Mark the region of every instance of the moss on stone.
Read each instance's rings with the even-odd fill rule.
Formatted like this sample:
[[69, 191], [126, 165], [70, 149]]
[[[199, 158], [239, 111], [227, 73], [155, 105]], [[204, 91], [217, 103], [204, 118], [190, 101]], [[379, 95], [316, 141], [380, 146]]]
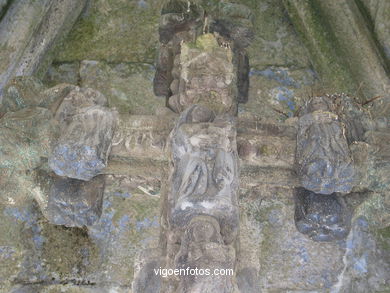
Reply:
[[390, 226], [387, 227], [382, 229], [378, 229], [376, 234], [378, 241], [378, 242], [382, 247], [383, 249], [389, 251], [390, 253]]
[[213, 34], [204, 34], [200, 36], [199, 36], [196, 41], [196, 47], [202, 50], [209, 52], [213, 50], [215, 48], [219, 48], [218, 42], [217, 41]]
[[136, 1], [104, 0], [98, 0], [92, 2], [88, 15], [81, 18], [76, 24], [70, 34], [56, 53], [55, 62], [63, 62], [87, 60], [102, 60], [110, 62], [142, 62], [153, 63], [155, 57], [158, 40], [158, 26], [161, 4], [158, 0], [147, 1], [147, 6], [142, 6]]
[[54, 276], [58, 276], [60, 279], [85, 278], [88, 272], [94, 271], [98, 258], [98, 249], [88, 236], [87, 230], [79, 228], [70, 228], [49, 224], [45, 222], [43, 225], [43, 229], [42, 233], [45, 239], [43, 246], [43, 250], [44, 260], [47, 267], [46, 269]]

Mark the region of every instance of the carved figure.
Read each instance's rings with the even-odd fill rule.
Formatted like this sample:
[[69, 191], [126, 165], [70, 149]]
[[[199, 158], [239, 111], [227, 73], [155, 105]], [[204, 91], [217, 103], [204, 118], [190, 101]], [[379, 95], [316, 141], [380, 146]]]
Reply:
[[296, 160], [297, 172], [301, 179], [302, 186], [309, 190], [323, 194], [330, 194], [334, 192], [340, 192], [347, 193], [351, 191], [354, 184], [355, 176], [354, 168], [345, 133], [345, 129], [338, 117], [332, 110], [326, 97], [314, 97], [308, 104], [306, 110], [307, 113], [300, 117], [297, 138]]
[[116, 117], [115, 112], [100, 106], [93, 106], [80, 109], [78, 114], [74, 115], [71, 122], [64, 131], [49, 158], [49, 165], [57, 175], [88, 181], [98, 174], [102, 169], [106, 167], [116, 124]]
[[342, 194], [349, 194], [358, 180], [349, 146], [356, 141], [364, 141], [366, 132], [370, 129], [369, 116], [362, 110], [348, 97], [343, 95], [328, 95], [321, 97], [313, 97], [302, 111], [302, 115], [299, 119], [299, 127], [297, 137], [296, 160], [296, 169], [301, 181], [302, 188], [296, 188], [296, 195], [295, 222], [298, 230], [316, 241], [330, 241], [346, 237], [350, 229], [350, 212], [343, 202]]
[[[236, 256], [234, 247], [230, 245], [225, 244], [220, 233], [220, 228], [217, 220], [209, 216], [199, 216], [192, 219], [187, 228], [182, 238], [180, 250], [175, 259], [175, 267], [183, 272], [190, 268], [188, 271], [189, 275], [180, 276], [180, 281], [176, 292], [185, 293], [205, 292], [209, 293], [218, 292], [225, 293], [237, 291], [233, 276], [228, 274], [224, 276], [217, 277], [213, 276], [215, 269], [230, 271], [234, 271], [235, 260]], [[197, 274], [190, 275], [197, 270]]]
[[[221, 67], [234, 65], [234, 75], [238, 82], [233, 82], [234, 88], [233, 95], [235, 102], [247, 102], [249, 83], [249, 61], [245, 49], [250, 43], [253, 38], [252, 25], [252, 15], [250, 10], [243, 5], [223, 2], [215, 4], [209, 4], [206, 8], [191, 1], [169, 1], [163, 9], [159, 28], [160, 38], [160, 47], [154, 84], [155, 95], [166, 97], [169, 105], [172, 110], [179, 112], [188, 105], [199, 103], [193, 99], [206, 94], [206, 92], [200, 93], [201, 88], [193, 83], [202, 83], [206, 86], [212, 86], [220, 89], [215, 92], [220, 92], [223, 87], [222, 80], [214, 81], [215, 77], [227, 75], [231, 70], [221, 69]], [[211, 62], [206, 71], [188, 70], [183, 71], [183, 67], [193, 66], [187, 63], [189, 58], [193, 61], [197, 59], [192, 55], [196, 54], [196, 47], [206, 45], [215, 52], [211, 54], [203, 52], [199, 57], [201, 66]], [[214, 33], [216, 40], [210, 39], [200, 45], [198, 41], [202, 39], [201, 34]], [[219, 47], [231, 53], [228, 62], [224, 61], [224, 54], [215, 54]], [[183, 46], [193, 41], [196, 45], [183, 51]], [[197, 77], [185, 78], [188, 72], [192, 74], [203, 73]], [[186, 98], [182, 96], [187, 94], [191, 96]], [[197, 92], [190, 91], [198, 88]], [[207, 99], [214, 99], [208, 95]]]
[[171, 208], [170, 216], [173, 226], [185, 227], [193, 217], [200, 214], [206, 214], [214, 216], [220, 221], [222, 233], [226, 239], [231, 239], [238, 227], [238, 208], [237, 204], [238, 182], [238, 157], [236, 149], [235, 127], [234, 120], [227, 116], [215, 116], [213, 112], [202, 106], [194, 105], [182, 113], [178, 122], [171, 135], [173, 164], [174, 168], [171, 178], [172, 186], [168, 197]]

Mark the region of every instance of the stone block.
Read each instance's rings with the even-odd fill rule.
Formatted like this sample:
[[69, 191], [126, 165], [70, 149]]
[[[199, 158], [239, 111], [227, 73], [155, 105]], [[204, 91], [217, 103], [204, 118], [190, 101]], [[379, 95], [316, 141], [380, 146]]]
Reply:
[[87, 182], [77, 179], [57, 177], [50, 189], [47, 212], [49, 221], [54, 224], [59, 225], [64, 225], [68, 227], [80, 227], [93, 225], [100, 217], [102, 212], [102, 208], [104, 188], [104, 176], [98, 176]]

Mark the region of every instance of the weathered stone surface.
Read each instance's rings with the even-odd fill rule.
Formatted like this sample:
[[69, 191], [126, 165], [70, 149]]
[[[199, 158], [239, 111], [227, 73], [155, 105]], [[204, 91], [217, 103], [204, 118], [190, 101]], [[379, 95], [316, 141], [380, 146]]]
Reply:
[[[366, 195], [355, 212], [351, 230], [346, 240], [341, 240], [330, 242], [315, 242], [306, 236], [298, 232], [294, 223], [294, 190], [287, 187], [275, 187], [260, 184], [255, 189], [242, 189], [240, 197], [240, 254], [238, 258], [237, 279], [240, 280], [239, 274], [243, 267], [252, 267], [258, 268], [260, 290], [254, 292], [351, 292], [357, 290], [357, 292], [371, 292], [371, 287], [379, 291], [386, 291], [389, 277], [385, 272], [389, 263], [388, 242], [389, 237], [384, 237], [386, 233], [384, 228], [380, 237], [377, 228], [383, 225], [378, 223], [375, 229], [370, 223], [374, 223], [380, 218], [378, 214], [385, 215], [389, 213], [384, 210], [376, 197], [367, 199]], [[363, 214], [368, 215], [370, 219], [361, 225], [355, 220]], [[344, 200], [352, 200], [357, 194], [352, 194]], [[362, 290], [353, 286], [357, 284], [363, 284]], [[363, 228], [364, 233], [354, 231]]]
[[58, 125], [53, 121], [51, 112], [43, 108], [36, 107], [34, 108], [27, 108], [14, 112], [9, 112], [2, 117], [0, 121], [0, 132], [1, 142], [0, 147], [1, 151], [1, 168], [6, 171], [11, 173], [15, 171], [31, 170], [37, 167], [42, 163], [41, 158], [46, 157], [50, 151], [53, 142], [56, 138], [58, 134]]
[[66, 84], [64, 83], [62, 84], [58, 84], [41, 92], [40, 95], [42, 96], [42, 100], [43, 100], [39, 106], [44, 107], [50, 109], [54, 116], [55, 115], [58, 109], [58, 108], [62, 103], [65, 98], [69, 95], [71, 91], [76, 90], [78, 88], [70, 84]]
[[[154, 91], [157, 96], [167, 96], [170, 108], [176, 112], [181, 112], [191, 104], [205, 104], [218, 112], [224, 112], [225, 107], [235, 114], [238, 102], [246, 102], [248, 98], [249, 82], [249, 60], [245, 50], [250, 44], [253, 38], [252, 25], [252, 11], [247, 7], [238, 3], [210, 2], [204, 8], [201, 3], [180, 1], [168, 1], [163, 8], [159, 29], [160, 39], [160, 47], [154, 83]], [[220, 109], [215, 109], [217, 103], [222, 104]], [[210, 94], [203, 89], [210, 88]]]
[[54, 63], [50, 65], [43, 79], [44, 83], [50, 86], [54, 86], [60, 83], [64, 83], [76, 85], [79, 83], [80, 79], [79, 73], [80, 69], [80, 62], [70, 62], [68, 63]]
[[155, 69], [152, 65], [143, 63], [130, 64], [128, 63], [108, 63], [99, 61], [85, 60], [80, 63], [80, 83], [82, 87], [89, 87], [97, 90], [104, 94], [107, 98], [109, 107], [115, 107], [119, 113], [124, 113], [136, 115], [153, 115], [159, 107], [165, 107], [165, 101], [162, 99], [158, 99], [154, 96], [152, 88], [152, 81]]
[[[116, 176], [108, 176], [106, 186], [101, 218], [91, 226], [81, 229], [50, 224], [41, 213], [40, 209], [32, 199], [34, 193], [40, 193], [46, 188], [34, 182], [19, 180], [8, 186], [2, 185], [0, 212], [0, 258], [5, 266], [0, 266], [0, 292], [11, 292], [11, 288], [29, 290], [33, 292], [48, 292], [52, 293], [67, 290], [78, 292], [108, 292], [113, 289], [119, 292], [128, 292], [131, 287], [133, 272], [133, 265], [137, 255], [142, 249], [157, 246], [158, 242], [159, 193], [160, 184], [156, 178], [151, 178]], [[147, 195], [141, 189], [150, 191], [154, 196]], [[51, 182], [41, 182], [46, 185]]]
[[46, 72], [48, 65], [52, 62], [46, 58], [51, 57], [50, 50], [60, 41], [66, 36], [84, 8], [87, 2], [86, 0], [71, 0], [69, 1], [50, 1], [44, 16], [40, 22], [38, 30], [33, 35], [25, 49], [21, 58], [17, 63], [16, 69], [14, 73], [17, 76], [37, 74], [43, 75]]
[[251, 70], [249, 74], [250, 84], [248, 102], [244, 104], [239, 104], [239, 116], [248, 118], [252, 117], [267, 123], [278, 123], [287, 119], [297, 116], [301, 107], [308, 101], [308, 92], [313, 92], [313, 88], [318, 87], [318, 75], [310, 68], [297, 69], [286, 66], [272, 66], [268, 65], [253, 67], [251, 58]]
[[[253, 293], [261, 292], [260, 291], [260, 285], [259, 283], [257, 271], [258, 271], [256, 267], [247, 267], [245, 268], [240, 270], [237, 274], [237, 285], [240, 292]], [[240, 257], [237, 257], [238, 261], [240, 260]]]
[[0, 59], [0, 101], [2, 96], [3, 88], [12, 76], [21, 57], [30, 40], [32, 34], [38, 27], [46, 11], [48, 0], [30, 1], [32, 0], [14, 1], [9, 8], [6, 15], [1, 19], [0, 26], [0, 46], [1, 50]]
[[240, 103], [245, 103], [248, 101], [249, 89], [249, 84], [250, 80], [249, 78], [250, 68], [249, 59], [246, 53], [244, 52], [239, 52], [236, 57], [237, 59], [237, 66], [238, 70], [237, 77], [238, 99], [239, 104]]
[[[292, 171], [294, 158], [295, 132], [294, 127], [296, 118], [288, 119], [289, 126], [275, 123], [295, 114], [309, 92], [314, 92], [309, 84], [316, 81], [316, 73], [309, 71], [309, 55], [296, 38], [279, 0], [245, 0], [246, 4], [252, 5], [256, 20], [255, 43], [248, 48], [252, 68], [249, 104], [241, 106], [239, 114], [249, 119], [238, 125], [238, 142], [243, 190], [252, 190], [253, 194], [241, 197], [240, 238], [236, 272], [239, 289], [243, 292], [354, 292], [387, 291], [386, 278], [388, 269], [381, 262], [389, 262], [387, 256], [389, 240], [387, 228], [389, 224], [388, 197], [378, 193], [359, 207], [359, 212], [367, 216], [369, 229], [358, 241], [346, 242], [342, 240], [331, 243], [316, 243], [297, 231], [294, 225], [294, 211], [293, 194], [288, 187], [300, 185]], [[159, 190], [160, 179], [167, 161], [165, 136], [173, 122], [166, 117], [128, 116], [121, 121], [123, 131], [119, 134], [112, 161], [122, 162], [109, 172], [123, 176], [112, 176], [112, 185], [106, 195], [102, 216], [88, 231], [51, 225], [42, 217], [31, 216], [29, 208], [12, 202], [24, 202], [19, 196], [37, 188], [34, 184], [29, 185], [18, 173], [18, 179], [1, 186], [2, 205], [12, 208], [0, 211], [0, 227], [4, 228], [0, 234], [1, 271], [0, 291], [11, 292], [13, 285], [26, 292], [56, 293], [61, 292], [131, 292], [134, 257], [144, 246], [158, 246]], [[73, 33], [72, 43], [66, 43], [60, 52], [87, 56], [80, 59], [106, 59], [121, 63], [110, 63], [108, 71], [102, 70], [101, 78], [94, 80], [102, 66], [91, 66], [92, 71], [86, 70], [83, 79], [95, 82], [94, 89], [100, 84], [116, 97], [124, 97], [123, 113], [152, 113], [151, 74], [152, 68], [145, 69], [148, 73], [129, 73], [134, 64], [122, 64], [135, 59], [122, 56], [142, 56], [137, 61], [153, 63], [155, 45], [144, 48], [139, 45], [157, 39], [155, 29], [145, 23], [154, 22], [153, 18], [143, 19], [138, 15], [128, 18], [131, 13], [139, 14], [140, 9], [126, 9], [130, 7], [151, 7], [155, 2], [142, 0], [125, 3], [121, 0], [98, 0], [91, 3], [92, 8], [81, 21], [84, 31], [78, 29]], [[375, 140], [386, 148], [386, 124], [382, 122], [382, 127], [372, 141], [367, 137], [355, 144], [368, 150], [364, 160], [378, 153], [381, 158], [368, 166], [370, 182], [375, 182], [368, 189], [386, 191], [389, 171], [386, 167], [386, 150], [371, 149]], [[124, 108], [146, 92], [145, 107]], [[147, 275], [141, 282], [155, 292], [154, 279]], [[136, 40], [125, 37], [131, 24], [134, 30], [131, 34], [143, 34]], [[388, 113], [384, 102], [370, 114]], [[161, 263], [153, 263], [143, 271], [154, 275], [152, 268]], [[113, 39], [121, 39], [123, 46], [111, 46]], [[348, 144], [355, 141], [350, 139], [348, 125], [345, 132]], [[360, 136], [360, 126], [356, 125], [356, 132], [351, 137]], [[355, 250], [346, 256], [346, 245]], [[370, 185], [367, 180], [359, 189], [365, 188]], [[111, 86], [119, 75], [118, 85]], [[16, 279], [19, 270], [25, 272]], [[125, 179], [123, 174], [133, 174]], [[101, 10], [98, 16], [93, 10]], [[109, 101], [111, 97], [104, 91]], [[374, 6], [381, 2], [373, 1]], [[42, 195], [37, 191], [35, 196]]]
[[230, 48], [224, 48], [219, 46], [217, 41], [212, 34], [207, 34], [199, 37], [194, 47], [183, 42], [180, 57], [180, 74], [178, 79], [180, 91], [177, 93], [173, 92], [173, 96], [169, 97], [169, 104], [176, 112], [181, 112], [192, 104], [199, 104], [208, 107], [218, 113], [224, 113], [228, 112], [235, 114], [237, 110], [237, 82], [235, 68], [232, 63], [233, 53]]
[[[83, 88], [71, 86], [71, 89], [67, 95], [55, 105], [53, 106], [55, 113], [55, 118], [60, 124], [63, 129], [70, 124], [74, 115], [76, 115], [82, 108], [96, 106], [94, 105], [107, 106], [107, 100], [105, 96], [98, 91], [94, 90], [90, 88]], [[63, 89], [67, 91], [67, 88]]]
[[13, 2], [6, 15], [2, 18], [0, 28], [0, 35], [2, 52], [0, 62], [0, 68], [2, 72], [0, 76], [0, 100], [2, 95], [3, 87], [12, 76], [16, 76], [38, 74], [40, 70], [47, 72], [43, 68], [47, 67], [50, 62], [50, 51], [58, 42], [63, 36], [67, 34], [80, 14], [86, 3], [86, 0], [78, 1], [74, 0], [70, 1], [49, 1], [45, 0], [35, 1], [25, 0], [21, 1]]
[[382, 131], [371, 131], [366, 134], [367, 140], [369, 144], [367, 160], [367, 173], [369, 185], [370, 189], [381, 192], [388, 192], [390, 185], [390, 180], [388, 175], [390, 170], [389, 157], [390, 159], [390, 137], [389, 133], [387, 129], [383, 129]]
[[362, 0], [357, 2], [357, 3], [364, 12], [361, 14], [366, 14], [371, 22], [369, 27], [374, 30], [376, 38], [377, 38], [382, 48], [381, 48], [387, 58], [390, 59], [390, 43], [389, 39], [390, 34], [390, 30], [387, 24], [390, 19], [390, 13], [389, 15], [390, 7], [390, 2], [386, 1], [366, 0]]
[[332, 110], [332, 101], [325, 97], [314, 97], [308, 104], [305, 110], [299, 120], [299, 127], [297, 137], [296, 162], [296, 169], [301, 181], [303, 187], [316, 193], [329, 194], [336, 192], [347, 193], [351, 191], [355, 183], [355, 172], [349, 148], [344, 132], [344, 127], [340, 122], [338, 116]]
[[124, 62], [145, 62], [150, 64], [154, 61], [158, 39], [158, 20], [162, 3], [160, 0], [141, 1], [124, 1], [98, 0], [90, 3], [87, 12], [77, 23], [62, 47], [56, 53], [56, 61], [63, 62], [89, 60], [96, 60], [119, 63]]
[[388, 291], [390, 283], [390, 278], [389, 274], [390, 266], [388, 249], [384, 249], [380, 242], [381, 240], [379, 237], [375, 237], [375, 233], [369, 227], [369, 223], [365, 217], [357, 217], [353, 223], [351, 232], [346, 242], [346, 251], [344, 259], [344, 267], [342, 272], [339, 277], [338, 281], [332, 288], [334, 292], [355, 292], [359, 293], [368, 292], [384, 292]]
[[357, 103], [356, 98], [350, 97], [344, 94], [333, 94], [331, 95], [326, 95], [328, 100], [332, 101], [334, 110], [338, 115], [340, 120], [343, 124], [345, 129], [345, 136], [349, 145], [359, 142], [367, 141], [366, 133], [376, 127], [375, 126], [372, 120], [371, 114], [368, 110]]
[[80, 109], [78, 113], [72, 117], [71, 121], [59, 139], [49, 158], [49, 164], [53, 171], [58, 175], [87, 181], [99, 174], [102, 169], [106, 167], [108, 158], [117, 121], [116, 113], [112, 111], [97, 105]]
[[[167, 44], [161, 44], [158, 54], [159, 54], [156, 61], [156, 72], [154, 77], [153, 86], [154, 94], [157, 96], [168, 97], [172, 95], [171, 85], [173, 80], [172, 73], [173, 68], [174, 64], [174, 54], [169, 48]], [[176, 93], [178, 88], [174, 88], [176, 86], [172, 85], [173, 89]]]
[[[146, 263], [141, 261], [135, 262], [135, 267], [137, 271], [134, 276], [134, 281], [132, 287], [133, 292], [139, 292], [150, 293], [161, 292], [162, 279], [166, 276], [154, 273], [159, 270], [163, 266], [164, 262], [163, 257], [161, 257], [161, 252], [156, 248], [155, 251], [148, 250], [143, 252], [138, 258], [141, 258], [142, 260], [146, 259]], [[158, 253], [154, 258], [149, 254], [153, 254], [153, 251]]]
[[69, 178], [57, 178], [53, 183], [50, 192], [48, 203], [48, 221], [57, 225], [63, 225], [67, 227], [80, 227], [93, 225], [101, 216], [104, 190], [104, 176], [97, 176], [87, 182], [80, 180]]
[[[9, 111], [15, 112], [27, 107], [41, 107], [49, 109], [55, 114], [55, 113], [65, 97], [72, 91], [77, 91], [91, 95], [97, 91], [81, 89], [73, 85], [67, 84], [57, 84], [56, 86], [49, 88], [43, 85], [41, 81], [35, 77], [29, 76], [21, 76], [12, 78], [9, 83], [4, 87], [3, 98], [0, 108], [0, 116]], [[82, 104], [80, 100], [79, 104]]]
[[8, 0], [1, 0], [0, 3], [0, 18], [1, 18], [3, 14], [6, 10], [6, 5], [9, 4], [7, 3], [11, 1]]
[[251, 10], [253, 14], [254, 40], [248, 48], [248, 53], [251, 65], [251, 67], [258, 70], [262, 70], [266, 67], [271, 66], [279, 66], [294, 70], [298, 68], [304, 68], [308, 69], [311, 67], [310, 62], [310, 57], [307, 49], [298, 36], [295, 27], [291, 25], [290, 21], [286, 16], [286, 11], [282, 1], [269, 0], [253, 1], [244, 0], [240, 2], [248, 6]]
[[[331, 241], [345, 238], [349, 232], [350, 227], [351, 211], [349, 211], [342, 197], [336, 194], [326, 195], [314, 193], [303, 188], [297, 188], [295, 194], [296, 203], [295, 210], [295, 223], [298, 230], [302, 233], [307, 235], [315, 241]], [[354, 196], [352, 194], [348, 196]]]
[[347, 92], [351, 94], [360, 91], [363, 101], [379, 95], [389, 95], [390, 80], [386, 72], [386, 65], [376, 45], [373, 37], [355, 1], [346, 0], [316, 1], [286, 0], [283, 1], [291, 19], [296, 28], [300, 33], [311, 54], [316, 69], [327, 85], [337, 91]]
[[245, 267], [256, 267], [260, 289], [256, 292], [309, 292], [313, 291], [322, 292], [327, 292], [332, 285], [336, 283], [343, 268], [343, 258], [345, 251], [343, 240], [334, 242], [315, 242], [297, 230], [294, 221], [294, 190], [289, 187], [273, 186], [260, 184], [255, 187], [241, 190], [240, 201], [240, 253], [239, 251], [237, 274]]
[[[217, 292], [226, 293], [238, 291], [233, 274], [236, 260], [235, 247], [225, 243], [220, 228], [218, 221], [212, 217], [206, 215], [194, 217], [190, 222], [181, 239], [180, 249], [178, 253], [175, 257], [175, 268], [186, 270], [189, 266], [194, 272], [190, 272], [188, 276], [180, 276], [179, 285], [176, 292]], [[215, 268], [219, 270], [222, 268], [227, 271], [226, 275], [218, 276], [213, 276]], [[195, 267], [200, 271], [195, 275]]]
[[171, 185], [168, 197], [169, 207], [169, 221], [173, 228], [187, 226], [193, 217], [201, 214], [205, 214], [215, 217], [219, 222], [221, 233], [225, 243], [229, 243], [234, 239], [238, 229], [238, 208], [237, 203], [238, 181], [238, 157], [236, 149], [236, 133], [234, 121], [227, 116], [214, 116], [213, 112], [206, 108], [199, 106], [192, 106], [182, 113], [171, 135], [172, 157], [174, 168], [171, 178]]
[[42, 103], [43, 99], [40, 92], [45, 89], [42, 83], [37, 79], [33, 77], [16, 77], [9, 81], [9, 83], [4, 87], [3, 92], [3, 100], [1, 101], [0, 112], [0, 116], [5, 113], [9, 111], [17, 111], [26, 107], [38, 106]]

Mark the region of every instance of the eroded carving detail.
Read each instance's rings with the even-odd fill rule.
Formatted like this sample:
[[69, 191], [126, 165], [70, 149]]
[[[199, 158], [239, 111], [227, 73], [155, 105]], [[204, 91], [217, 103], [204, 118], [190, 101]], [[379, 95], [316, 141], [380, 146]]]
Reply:
[[[249, 81], [249, 61], [245, 49], [250, 43], [253, 38], [252, 25], [252, 13], [248, 8], [239, 4], [227, 3], [209, 4], [207, 8], [193, 2], [170, 1], [163, 9], [159, 28], [160, 38], [160, 47], [154, 84], [155, 95], [165, 96], [171, 109], [179, 113], [189, 106], [204, 100], [208, 103], [218, 100], [224, 103], [223, 107], [229, 107], [233, 115], [236, 108], [237, 102], [246, 102], [248, 97]], [[217, 38], [208, 38], [208, 32], [213, 33]], [[222, 49], [226, 49], [229, 53], [224, 53]], [[215, 99], [216, 95], [224, 98]], [[237, 80], [232, 80], [233, 76]]]
[[[154, 83], [155, 94], [166, 96], [168, 106], [176, 112], [181, 113], [169, 137], [171, 156], [171, 169], [167, 188], [162, 221], [166, 244], [166, 266], [171, 268], [212, 270], [215, 268], [234, 269], [236, 265], [236, 248], [239, 225], [238, 192], [238, 158], [236, 138], [236, 123], [237, 103], [246, 101], [248, 89], [249, 62], [245, 50], [251, 38], [250, 22], [251, 14], [250, 10], [241, 5], [229, 3], [202, 5], [187, 1], [171, 1], [163, 8], [160, 26], [160, 51]], [[234, 276], [183, 275], [179, 278], [171, 277], [164, 281], [160, 292], [238, 292], [237, 284]], [[238, 20], [233, 22], [229, 18]]]
[[345, 127], [341, 122], [337, 114], [333, 112], [329, 102], [326, 97], [314, 97], [308, 104], [304, 115], [299, 118], [299, 128], [297, 136], [296, 162], [297, 166], [297, 172], [301, 179], [302, 186], [309, 190], [323, 194], [330, 194], [334, 192], [340, 192], [347, 193], [351, 191], [354, 184], [355, 176], [354, 168], [345, 133]]
[[56, 174], [60, 176], [64, 176], [87, 181], [98, 175], [101, 170], [106, 167], [109, 153], [111, 148], [111, 143], [116, 124], [116, 116], [114, 112], [100, 106], [93, 106], [80, 109], [78, 113], [72, 117], [72, 120], [62, 134], [49, 159], [49, 165]]
[[[220, 231], [220, 226], [218, 222], [215, 218], [208, 216], [198, 216], [192, 219], [182, 237], [180, 249], [179, 253], [176, 255], [174, 263], [176, 268], [186, 270], [188, 266], [191, 269], [207, 269], [211, 272], [221, 268], [233, 271], [235, 267], [236, 256], [235, 249], [232, 245], [225, 244]], [[194, 276], [185, 278], [179, 284], [176, 292], [219, 292], [224, 293], [233, 292], [237, 292], [237, 287], [233, 276], [229, 275], [217, 277], [206, 274], [205, 271], [203, 275], [199, 272], [198, 276]]]
[[341, 195], [335, 193], [330, 195], [317, 194], [302, 188], [296, 188], [295, 193], [296, 206], [295, 215], [295, 223], [298, 230], [302, 233], [307, 235], [315, 241], [330, 241], [345, 238], [349, 232], [350, 228], [350, 213]]
[[204, 214], [213, 216], [219, 220], [221, 227], [221, 232], [227, 242], [231, 242], [238, 228], [238, 210], [237, 203], [238, 181], [238, 157], [236, 149], [236, 131], [233, 118], [226, 115], [214, 116], [213, 112], [204, 107], [196, 105], [184, 111], [171, 135], [172, 154], [174, 169], [171, 178], [171, 186], [168, 198], [170, 206], [170, 219], [173, 227], [185, 227], [195, 215]]
[[88, 88], [75, 87], [53, 108], [55, 116], [61, 127], [62, 133], [51, 152], [48, 161], [50, 168], [58, 175], [64, 177], [57, 177], [51, 187], [48, 202], [49, 209], [48, 220], [54, 224], [75, 227], [89, 226], [93, 224], [100, 218], [103, 199], [104, 185], [104, 176], [96, 176], [106, 167], [117, 122], [117, 113], [105, 107], [107, 100], [101, 93]]
[[299, 119], [299, 127], [297, 137], [297, 144], [295, 165], [303, 188], [296, 188], [296, 198], [295, 221], [297, 228], [301, 233], [306, 234], [315, 241], [330, 241], [345, 238], [350, 230], [350, 212], [343, 202], [342, 194], [348, 194], [357, 183], [359, 173], [356, 171], [349, 146], [353, 143], [365, 140], [365, 133], [371, 128], [369, 116], [354, 103], [352, 99], [343, 95], [328, 95], [321, 97], [313, 97], [302, 111], [302, 115]]

